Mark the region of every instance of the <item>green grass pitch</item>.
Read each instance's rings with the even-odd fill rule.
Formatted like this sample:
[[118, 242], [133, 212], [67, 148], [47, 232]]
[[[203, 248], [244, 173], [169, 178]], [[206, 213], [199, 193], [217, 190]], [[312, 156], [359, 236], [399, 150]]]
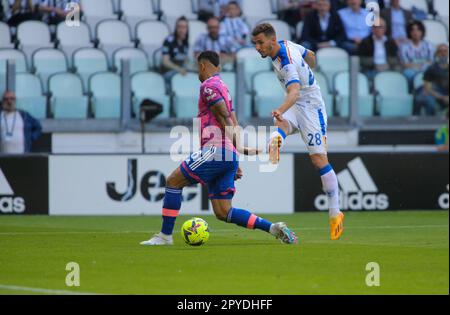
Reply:
[[[187, 216], [179, 218], [176, 226], [175, 247], [141, 247], [138, 242], [147, 239], [160, 228], [161, 217], [58, 217], [36, 216], [24, 217], [12, 216], [0, 217], [0, 294], [50, 294], [71, 292], [101, 294], [320, 294], [449, 294], [449, 218], [448, 211], [411, 211], [407, 212], [346, 212], [345, 236], [338, 242], [329, 241], [327, 213], [304, 213], [282, 216], [266, 216], [273, 221], [285, 220], [300, 236], [300, 246], [283, 245], [262, 231], [250, 231], [218, 221], [214, 217], [202, 216], [211, 227], [211, 238], [205, 246], [191, 248], [180, 239], [179, 228]], [[77, 262], [80, 267], [80, 287], [66, 287], [65, 282], [67, 273], [66, 264], [70, 262]], [[380, 265], [380, 287], [366, 286], [366, 266], [371, 261]]]

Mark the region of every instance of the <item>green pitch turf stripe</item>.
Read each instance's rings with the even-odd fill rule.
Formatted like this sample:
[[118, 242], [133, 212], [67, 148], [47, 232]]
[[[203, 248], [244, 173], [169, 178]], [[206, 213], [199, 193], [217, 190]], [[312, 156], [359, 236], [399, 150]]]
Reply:
[[[0, 232], [0, 235], [9, 236], [37, 235], [54, 235], [77, 234], [133, 234], [152, 233], [156, 233], [159, 231], [151, 231], [148, 230], [144, 231], [76, 231], [46, 232]], [[347, 229], [355, 230], [360, 229], [412, 229], [443, 228], [448, 228], [450, 225], [414, 225], [392, 226], [351, 226]], [[291, 230], [298, 231], [319, 231], [328, 230], [328, 227], [318, 228], [320, 227], [306, 227], [302, 228], [293, 229]], [[237, 229], [212, 229], [212, 231], [217, 232], [235, 232]]]
[[43, 294], [60, 295], [98, 295], [97, 293], [83, 292], [77, 292], [65, 290], [57, 290], [38, 288], [26, 287], [22, 286], [18, 286], [4, 285], [0, 284], [0, 290], [22, 291], [29, 292], [39, 293]]

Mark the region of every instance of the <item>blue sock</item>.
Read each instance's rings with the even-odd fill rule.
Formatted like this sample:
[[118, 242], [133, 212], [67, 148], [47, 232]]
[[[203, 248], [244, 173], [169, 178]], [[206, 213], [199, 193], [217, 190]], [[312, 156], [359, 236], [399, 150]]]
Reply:
[[270, 229], [272, 225], [272, 223], [253, 214], [246, 210], [231, 208], [228, 214], [227, 222], [236, 224], [239, 226], [250, 229], [257, 229], [265, 231], [270, 233]]
[[179, 213], [181, 207], [182, 195], [182, 189], [176, 189], [167, 187], [165, 193], [164, 201], [163, 205], [162, 214], [163, 222], [161, 232], [167, 235], [172, 235], [176, 219]]

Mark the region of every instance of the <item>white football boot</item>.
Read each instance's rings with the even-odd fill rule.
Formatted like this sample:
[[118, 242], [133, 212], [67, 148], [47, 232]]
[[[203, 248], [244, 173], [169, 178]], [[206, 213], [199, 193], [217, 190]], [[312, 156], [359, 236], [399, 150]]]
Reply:
[[295, 233], [287, 227], [286, 223], [282, 222], [278, 222], [273, 224], [269, 232], [282, 242], [286, 244], [298, 244], [298, 239]]
[[156, 246], [173, 245], [173, 237], [170, 235], [166, 235], [162, 233], [157, 233], [159, 234], [155, 234], [150, 240], [141, 242], [140, 245], [149, 246]]

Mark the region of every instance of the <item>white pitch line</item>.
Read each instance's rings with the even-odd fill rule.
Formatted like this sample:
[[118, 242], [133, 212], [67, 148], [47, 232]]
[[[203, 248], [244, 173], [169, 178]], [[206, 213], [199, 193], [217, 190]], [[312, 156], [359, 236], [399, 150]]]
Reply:
[[0, 284], [0, 290], [5, 290], [20, 291], [31, 292], [47, 294], [58, 295], [98, 295], [97, 293], [85, 292], [77, 292], [65, 290], [56, 290], [40, 288], [26, 287], [22, 286], [4, 285]]
[[[10, 236], [33, 235], [63, 235], [72, 234], [76, 235], [81, 234], [113, 234], [142, 234], [146, 233], [150, 234], [159, 232], [157, 231], [62, 231], [60, 232], [0, 232], [0, 236]], [[448, 225], [412, 225], [394, 226], [351, 226], [347, 227], [347, 230], [372, 229], [376, 230], [381, 229], [411, 229], [442, 228], [448, 228]], [[295, 231], [318, 231], [327, 230], [330, 228], [320, 227], [307, 227], [303, 228], [299, 228], [293, 229]], [[211, 232], [235, 232], [240, 231], [237, 229], [211, 229]]]

